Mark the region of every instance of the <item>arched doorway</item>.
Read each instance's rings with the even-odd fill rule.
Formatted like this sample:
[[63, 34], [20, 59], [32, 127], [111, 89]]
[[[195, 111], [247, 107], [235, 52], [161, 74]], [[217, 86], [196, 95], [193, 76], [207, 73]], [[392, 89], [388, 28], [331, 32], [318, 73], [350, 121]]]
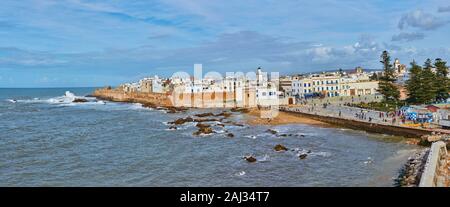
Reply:
[[294, 103], [294, 101], [292, 97], [288, 99], [288, 103], [289, 105], [293, 105]]

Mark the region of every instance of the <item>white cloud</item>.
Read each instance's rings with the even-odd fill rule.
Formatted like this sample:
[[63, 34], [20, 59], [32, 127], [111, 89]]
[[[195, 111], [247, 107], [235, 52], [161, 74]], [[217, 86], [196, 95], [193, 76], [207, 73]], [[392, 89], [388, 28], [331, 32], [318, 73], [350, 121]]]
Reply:
[[448, 21], [445, 21], [438, 18], [434, 16], [419, 9], [408, 13], [403, 15], [400, 20], [398, 24], [399, 29], [404, 29], [408, 27], [412, 27], [417, 28], [424, 30], [433, 30], [438, 28], [448, 23]]
[[420, 40], [424, 39], [425, 35], [423, 33], [415, 32], [410, 33], [404, 32], [400, 32], [402, 33], [392, 36], [392, 41], [403, 41], [410, 42], [416, 40]]
[[440, 13], [445, 12], [450, 12], [450, 6], [442, 6], [438, 8], [438, 12], [442, 12]]

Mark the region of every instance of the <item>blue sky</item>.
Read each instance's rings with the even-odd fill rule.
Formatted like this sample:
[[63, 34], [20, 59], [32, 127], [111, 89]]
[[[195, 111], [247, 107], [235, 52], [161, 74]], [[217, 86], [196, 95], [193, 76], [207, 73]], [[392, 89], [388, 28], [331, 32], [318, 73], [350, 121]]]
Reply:
[[450, 61], [450, 2], [446, 0], [400, 0], [396, 1], [378, 0], [367, 1], [331, 0], [306, 1], [300, 0], [173, 0], [123, 1], [51, 0], [1, 0], [0, 5], [0, 87], [38, 87], [95, 86], [113, 85], [155, 74], [168, 76], [177, 71], [192, 72], [194, 63], [202, 63], [205, 71], [250, 71], [260, 66], [269, 71], [278, 71], [284, 74], [357, 67], [380, 68], [378, 57], [383, 50], [388, 50], [393, 57], [398, 57], [405, 64], [414, 59], [422, 63], [425, 58], [442, 58]]

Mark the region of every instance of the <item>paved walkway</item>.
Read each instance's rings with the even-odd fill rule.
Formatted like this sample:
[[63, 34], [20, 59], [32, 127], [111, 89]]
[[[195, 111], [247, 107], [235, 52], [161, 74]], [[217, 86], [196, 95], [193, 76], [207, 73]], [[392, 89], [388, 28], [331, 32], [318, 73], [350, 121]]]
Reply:
[[[339, 103], [325, 104], [319, 104], [309, 103], [305, 105], [285, 106], [279, 107], [283, 110], [295, 112], [300, 112], [310, 114], [325, 116], [329, 116], [346, 119], [378, 124], [389, 125], [412, 128], [417, 128], [419, 127], [408, 126], [408, 124], [414, 124], [410, 121], [402, 122], [401, 117], [393, 114], [388, 114], [384, 112], [372, 110], [362, 109], [354, 107], [345, 106]], [[429, 124], [427, 128], [421, 128], [428, 130], [448, 134], [450, 134], [450, 130], [441, 129], [435, 124]]]

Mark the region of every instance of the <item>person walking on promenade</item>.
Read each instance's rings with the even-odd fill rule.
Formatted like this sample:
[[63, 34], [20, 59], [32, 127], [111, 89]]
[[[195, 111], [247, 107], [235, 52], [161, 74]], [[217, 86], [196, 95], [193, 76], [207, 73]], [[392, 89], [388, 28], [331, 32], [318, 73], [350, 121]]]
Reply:
[[339, 109], [339, 117], [341, 117], [341, 111]]

